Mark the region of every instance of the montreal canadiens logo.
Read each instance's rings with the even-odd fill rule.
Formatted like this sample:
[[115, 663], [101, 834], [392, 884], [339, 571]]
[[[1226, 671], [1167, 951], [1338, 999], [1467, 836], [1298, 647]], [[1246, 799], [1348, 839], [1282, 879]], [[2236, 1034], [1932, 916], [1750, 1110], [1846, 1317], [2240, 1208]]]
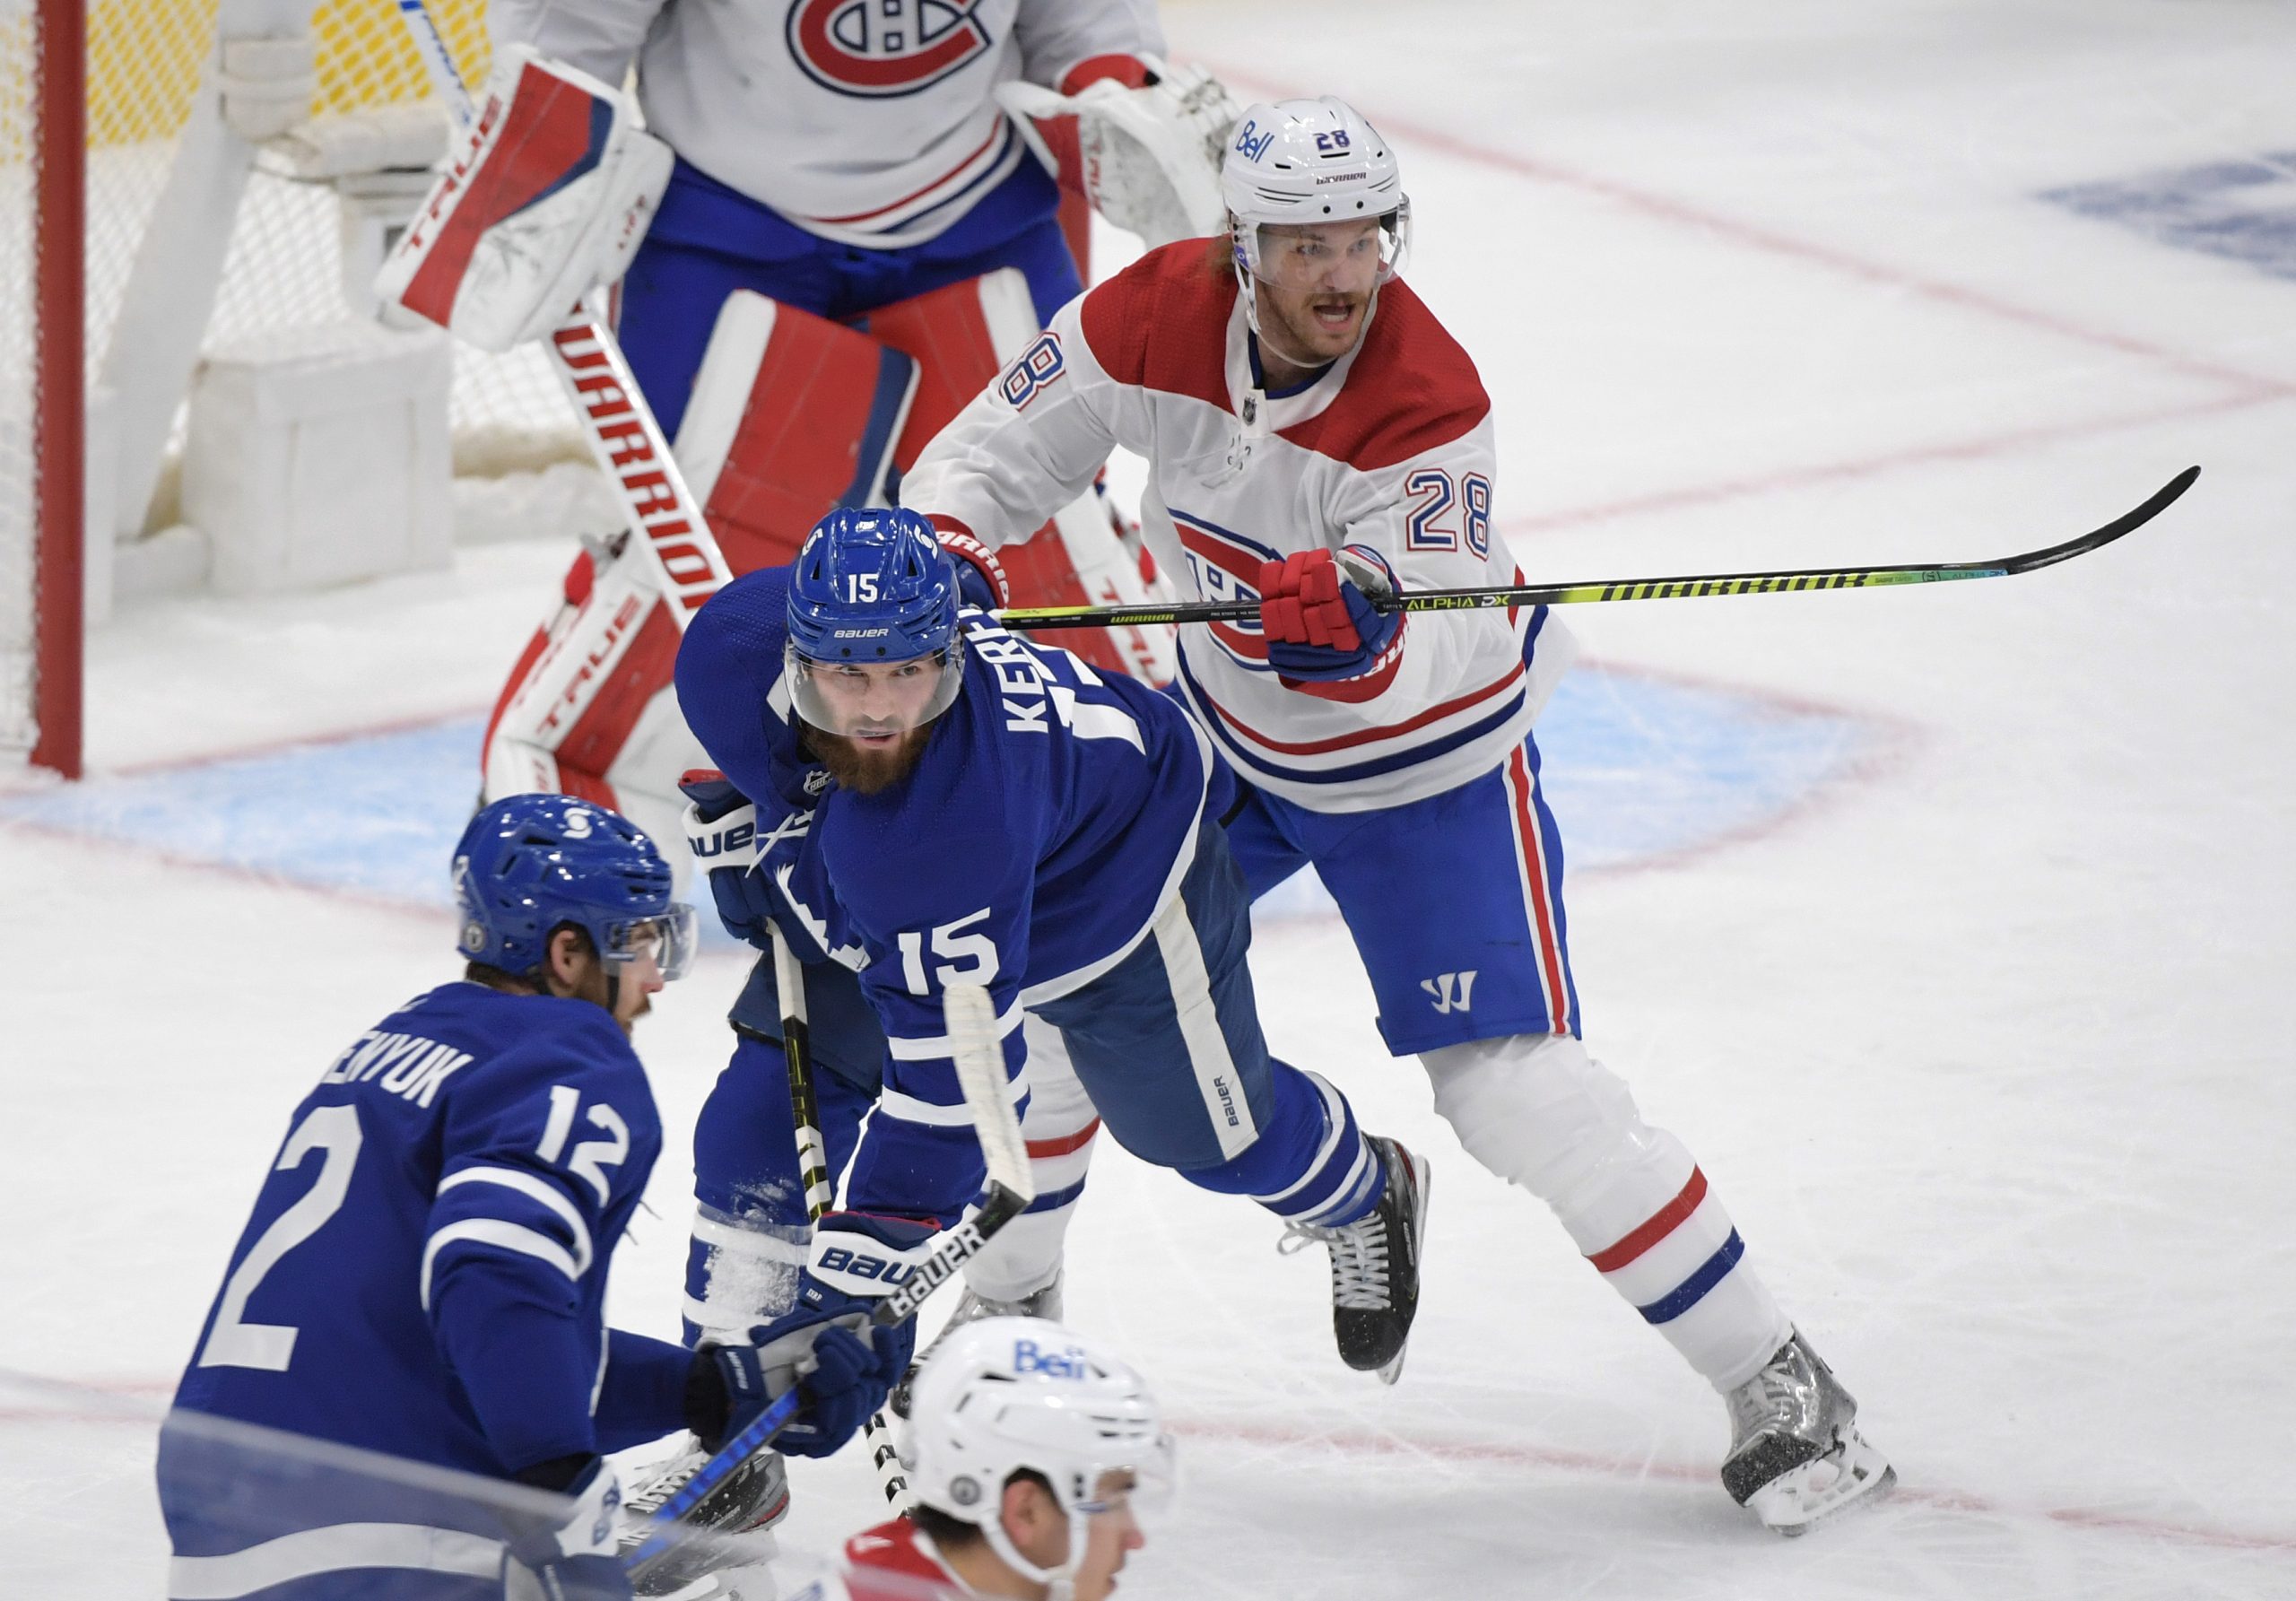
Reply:
[[976, 14], [986, 0], [795, 0], [788, 13], [787, 37], [795, 59], [810, 79], [836, 92], [862, 97], [897, 97], [917, 92], [960, 70], [991, 49], [995, 40]]

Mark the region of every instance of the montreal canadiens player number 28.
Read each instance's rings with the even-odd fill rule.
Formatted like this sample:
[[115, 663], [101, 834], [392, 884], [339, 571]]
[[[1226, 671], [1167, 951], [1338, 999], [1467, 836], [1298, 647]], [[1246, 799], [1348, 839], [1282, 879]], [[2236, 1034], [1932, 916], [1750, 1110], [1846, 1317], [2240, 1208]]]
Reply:
[[1205, 598], [1259, 600], [1259, 625], [1184, 631], [1178, 687], [1247, 789], [1227, 836], [1255, 895], [1311, 862], [1344, 915], [1372, 982], [1388, 1048], [1421, 1057], [1442, 1113], [1473, 1157], [1544, 1200], [1597, 1271], [1726, 1398], [1734, 1431], [1721, 1476], [1733, 1497], [1785, 1532], [1889, 1485], [1890, 1468], [1856, 1430], [1854, 1402], [1770, 1297], [1706, 1176], [1674, 1136], [1644, 1123], [1625, 1085], [1587, 1053], [1565, 942], [1561, 837], [1542, 794], [1532, 717], [1565, 664], [1566, 639], [1544, 608], [1406, 621], [1370, 603], [1380, 589], [1486, 587], [1521, 581], [1492, 521], [1495, 465], [1490, 404], [1471, 361], [1399, 276], [1412, 215], [1386, 140], [1348, 105], [1328, 99], [1252, 106], [1228, 143], [1222, 173], [1228, 233], [1163, 247], [1062, 310], [1033, 347], [934, 440], [905, 482], [902, 499], [949, 535], [999, 548], [1078, 491], [1118, 444], [1152, 463], [1142, 526], [1155, 559]]

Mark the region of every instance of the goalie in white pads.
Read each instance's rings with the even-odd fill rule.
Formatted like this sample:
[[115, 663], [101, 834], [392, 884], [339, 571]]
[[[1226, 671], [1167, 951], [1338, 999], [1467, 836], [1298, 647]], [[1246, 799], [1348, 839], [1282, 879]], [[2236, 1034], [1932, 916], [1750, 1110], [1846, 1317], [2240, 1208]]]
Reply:
[[1186, 631], [1177, 687], [1248, 788], [1227, 834], [1255, 894], [1312, 862], [1345, 917], [1373, 984], [1388, 1048], [1422, 1057], [1441, 1112], [1478, 1162], [1546, 1201], [1599, 1273], [1727, 1399], [1734, 1435], [1721, 1474], [1732, 1496], [1786, 1532], [1891, 1483], [1887, 1464], [1857, 1432], [1854, 1404], [1776, 1305], [1703, 1173], [1677, 1139], [1644, 1123], [1625, 1085], [1586, 1052], [1566, 945], [1561, 839], [1541, 789], [1532, 718], [1566, 664], [1568, 641], [1545, 609], [1458, 613], [1411, 624], [1367, 598], [1383, 589], [1491, 587], [1523, 582], [1492, 523], [1495, 458], [1489, 403], [1471, 361], [1399, 277], [1411, 216], [1391, 148], [1352, 109], [1329, 99], [1251, 107], [1225, 155], [1226, 232], [1161, 248], [1061, 311], [1039, 340], [933, 442], [904, 483], [903, 498], [944, 532], [996, 548], [1070, 496], [1118, 443], [1152, 461], [1143, 527], [1157, 560], [1203, 599], [1259, 601], [1258, 623]]
[[[846, 0], [499, 0], [489, 12], [500, 54], [475, 142], [409, 235], [381, 285], [387, 296], [489, 346], [537, 335], [587, 285], [619, 278], [618, 326], [631, 365], [735, 573], [789, 560], [807, 529], [830, 509], [888, 502], [893, 483], [924, 444], [1080, 288], [1085, 200], [1155, 240], [1205, 228], [1217, 216], [1216, 164], [1235, 106], [1205, 73], [1164, 65], [1151, 8], [1118, 0], [980, 0], [942, 27], [929, 8], [853, 6]], [[583, 554], [506, 685], [486, 733], [485, 793], [564, 788], [666, 828], [679, 809], [674, 782], [699, 757], [666, 690], [676, 620], [657, 605], [646, 565], [618, 548]], [[1015, 595], [1036, 605], [1143, 599], [1149, 579], [1090, 484], [1004, 561]], [[1122, 628], [1071, 641], [1094, 666], [1164, 683], [1173, 666], [1170, 630]], [[628, 402], [610, 385], [583, 397], [609, 436]], [[635, 63], [646, 127], [615, 89]]]

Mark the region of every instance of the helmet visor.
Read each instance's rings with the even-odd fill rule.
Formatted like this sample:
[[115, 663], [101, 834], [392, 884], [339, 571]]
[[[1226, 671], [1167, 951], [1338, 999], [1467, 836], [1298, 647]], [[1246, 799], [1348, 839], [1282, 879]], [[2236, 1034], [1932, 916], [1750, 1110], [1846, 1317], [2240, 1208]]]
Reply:
[[962, 684], [962, 640], [952, 635], [946, 648], [900, 660], [814, 660], [800, 652], [793, 640], [785, 651], [785, 679], [796, 713], [809, 726], [842, 737], [891, 735], [924, 727], [952, 706]]
[[674, 901], [660, 916], [620, 921], [608, 926], [604, 961], [609, 971], [615, 971], [650, 956], [665, 982], [681, 979], [689, 971], [699, 944], [699, 919], [693, 906]]
[[1304, 292], [1320, 291], [1367, 293], [1401, 271], [1407, 256], [1410, 231], [1408, 199], [1384, 215], [1313, 222], [1239, 222], [1236, 227], [1237, 250], [1246, 268], [1256, 277], [1278, 289]]
[[1079, 1502], [1074, 1510], [1084, 1517], [1128, 1508], [1137, 1520], [1147, 1524], [1161, 1518], [1176, 1497], [1178, 1473], [1176, 1446], [1170, 1432], [1160, 1432], [1132, 1464], [1103, 1469], [1098, 1475], [1089, 1500]]

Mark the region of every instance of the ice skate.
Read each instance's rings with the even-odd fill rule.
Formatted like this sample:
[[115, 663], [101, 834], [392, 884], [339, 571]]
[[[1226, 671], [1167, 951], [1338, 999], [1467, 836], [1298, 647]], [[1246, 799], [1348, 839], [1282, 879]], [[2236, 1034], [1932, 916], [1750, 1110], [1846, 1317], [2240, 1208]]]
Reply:
[[1856, 1402], [1797, 1331], [1756, 1375], [1726, 1397], [1732, 1415], [1733, 1445], [1721, 1468], [1722, 1481], [1731, 1496], [1774, 1530], [1791, 1536], [1853, 1502], [1881, 1497], [1895, 1484], [1894, 1469], [1856, 1430]]
[[[700, 1534], [717, 1536], [751, 1536], [769, 1528], [787, 1516], [790, 1501], [785, 1464], [780, 1453], [768, 1449], [754, 1453], [723, 1480], [679, 1521]], [[697, 1582], [719, 1567], [754, 1563], [760, 1554], [753, 1550], [720, 1551], [717, 1540], [695, 1538], [664, 1553], [633, 1579], [633, 1589], [640, 1597], [681, 1597], [718, 1594]], [[649, 1522], [659, 1509], [678, 1493], [711, 1457], [690, 1434], [678, 1450], [651, 1468], [626, 1501], [619, 1550], [624, 1562], [650, 1536]]]
[[987, 1318], [1021, 1316], [1059, 1321], [1063, 1314], [1063, 1292], [1065, 1269], [1057, 1269], [1049, 1283], [1026, 1296], [1010, 1301], [980, 1297], [968, 1284], [955, 1310], [931, 1343], [917, 1355], [888, 1397], [888, 1411], [905, 1420], [909, 1417], [911, 1387], [920, 1367], [954, 1330], [967, 1323]]
[[1293, 1224], [1278, 1248], [1288, 1253], [1313, 1241], [1330, 1249], [1335, 1335], [1340, 1354], [1350, 1368], [1376, 1372], [1388, 1385], [1399, 1379], [1418, 1298], [1420, 1251], [1423, 1237], [1431, 1169], [1428, 1162], [1391, 1139], [1370, 1135], [1366, 1139], [1387, 1175], [1383, 1196], [1372, 1211], [1352, 1223], [1335, 1229]]

